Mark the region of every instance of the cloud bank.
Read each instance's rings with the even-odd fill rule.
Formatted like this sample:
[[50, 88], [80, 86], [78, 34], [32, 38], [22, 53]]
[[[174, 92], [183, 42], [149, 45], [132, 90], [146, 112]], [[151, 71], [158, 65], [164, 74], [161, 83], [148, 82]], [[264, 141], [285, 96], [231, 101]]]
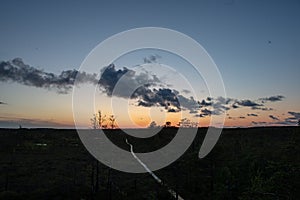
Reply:
[[[268, 97], [263, 97], [256, 100], [227, 98], [223, 97], [208, 97], [201, 99], [196, 99], [190, 95], [190, 90], [184, 89], [180, 92], [161, 82], [158, 77], [145, 70], [139, 73], [133, 69], [129, 69], [125, 67], [117, 69], [115, 65], [111, 64], [103, 68], [100, 72], [101, 76], [97, 79], [97, 74], [91, 74], [84, 72], [80, 72], [76, 70], [65, 70], [59, 74], [49, 73], [26, 64], [20, 58], [16, 58], [11, 61], [4, 61], [0, 62], [0, 82], [14, 82], [25, 85], [53, 90], [65, 94], [71, 91], [76, 79], [76, 84], [90, 83], [99, 86], [100, 91], [108, 96], [115, 96], [123, 98], [129, 98], [135, 100], [136, 106], [149, 107], [155, 106], [164, 108], [165, 111], [173, 113], [183, 111], [187, 111], [195, 117], [204, 117], [212, 115], [219, 115], [232, 109], [249, 108], [253, 110], [272, 111], [273, 109], [265, 106], [265, 103], [281, 101], [285, 98], [282, 94]], [[144, 63], [156, 63], [160, 56], [155, 55], [144, 58]], [[300, 117], [300, 113], [290, 111], [289, 114], [293, 116], [286, 120], [294, 120]], [[276, 116], [269, 115], [270, 118], [276, 121], [280, 121]], [[257, 114], [249, 113], [247, 117], [257, 117]], [[6, 103], [0, 102], [1, 105]]]

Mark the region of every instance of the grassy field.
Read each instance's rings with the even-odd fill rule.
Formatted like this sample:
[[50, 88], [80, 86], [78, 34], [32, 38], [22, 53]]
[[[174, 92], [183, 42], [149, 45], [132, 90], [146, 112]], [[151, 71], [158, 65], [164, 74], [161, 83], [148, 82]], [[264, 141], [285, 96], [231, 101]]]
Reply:
[[[267, 128], [229, 129], [224, 129], [220, 139], [210, 154], [202, 160], [198, 159], [198, 152], [207, 129], [203, 128], [199, 129], [196, 138], [188, 150], [176, 162], [165, 168], [155, 172], [163, 181], [185, 199], [241, 199], [245, 200], [256, 199], [300, 199], [300, 127], [265, 127]], [[98, 162], [89, 154], [82, 144], [75, 130], [41, 129], [0, 129], [0, 199], [140, 199], [173, 199], [164, 187], [160, 187], [149, 174], [132, 174], [113, 170]], [[122, 148], [128, 150], [124, 138], [127, 137], [134, 146], [136, 152], [146, 152], [158, 149], [170, 142], [176, 133], [177, 128], [165, 128], [158, 134], [148, 139], [139, 139], [128, 136], [119, 130], [106, 130], [105, 134], [116, 144]]]

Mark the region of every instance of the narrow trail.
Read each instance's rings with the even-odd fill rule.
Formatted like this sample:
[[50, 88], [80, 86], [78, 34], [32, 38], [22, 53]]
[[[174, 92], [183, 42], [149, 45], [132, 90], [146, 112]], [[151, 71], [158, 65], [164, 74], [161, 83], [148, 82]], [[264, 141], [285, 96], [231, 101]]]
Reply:
[[176, 195], [176, 192], [169, 187], [165, 184], [163, 184], [162, 180], [151, 171], [147, 166], [147, 165], [142, 162], [136, 155], [133, 150], [133, 145], [128, 142], [127, 137], [125, 141], [130, 147], [130, 151], [133, 156], [144, 168], [160, 185], [165, 187], [167, 188], [169, 193], [176, 199], [180, 200], [184, 200], [180, 195]]

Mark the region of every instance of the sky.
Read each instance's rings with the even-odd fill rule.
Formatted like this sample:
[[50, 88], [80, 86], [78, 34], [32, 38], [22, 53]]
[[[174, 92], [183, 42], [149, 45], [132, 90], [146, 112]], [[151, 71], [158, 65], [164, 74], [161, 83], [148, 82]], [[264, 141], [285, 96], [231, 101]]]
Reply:
[[[114, 114], [119, 127], [147, 127], [152, 120], [161, 125], [170, 120], [174, 126], [184, 117], [208, 127], [211, 115], [226, 114], [225, 126], [232, 127], [264, 126], [271, 125], [295, 125], [300, 116], [299, 95], [300, 53], [300, 1], [263, 1], [259, 0], [247, 1], [223, 0], [203, 1], [58, 1], [26, 1], [2, 0], [0, 16], [0, 127], [39, 127], [74, 128], [72, 104], [72, 92], [74, 73], [82, 76], [80, 84], [92, 84], [96, 88], [95, 103], [95, 111], [102, 110], [107, 116]], [[201, 44], [213, 60], [221, 74], [226, 92], [226, 97], [211, 97], [203, 77], [194, 76], [191, 64], [174, 54], [155, 49], [147, 49], [131, 52], [115, 60], [112, 65], [100, 66], [96, 75], [88, 72], [77, 71], [86, 57], [101, 42], [115, 34], [131, 29], [143, 27], [159, 27], [171, 29], [185, 34]], [[128, 85], [136, 86], [138, 80], [149, 81], [150, 85], [144, 86], [131, 97], [125, 97], [120, 93], [112, 94], [111, 89], [123, 74]], [[90, 127], [91, 114], [82, 109], [80, 127]], [[111, 107], [113, 98], [116, 105]], [[103, 76], [96, 77], [101, 71]], [[181, 107], [177, 104], [181, 98]], [[120, 106], [127, 109], [115, 109]]]

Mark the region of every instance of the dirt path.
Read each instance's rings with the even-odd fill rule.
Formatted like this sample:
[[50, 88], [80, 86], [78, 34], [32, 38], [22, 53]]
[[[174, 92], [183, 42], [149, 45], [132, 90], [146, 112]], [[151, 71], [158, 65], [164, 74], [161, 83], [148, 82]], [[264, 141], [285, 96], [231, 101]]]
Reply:
[[133, 145], [129, 143], [127, 139], [125, 141], [130, 147], [130, 151], [133, 156], [144, 168], [160, 185], [165, 187], [167, 188], [169, 193], [176, 199], [181, 200], [185, 200], [179, 195], [177, 196], [175, 191], [173, 190], [165, 184], [163, 184], [162, 180], [151, 171], [147, 166], [147, 165], [142, 162], [136, 155], [133, 150]]

